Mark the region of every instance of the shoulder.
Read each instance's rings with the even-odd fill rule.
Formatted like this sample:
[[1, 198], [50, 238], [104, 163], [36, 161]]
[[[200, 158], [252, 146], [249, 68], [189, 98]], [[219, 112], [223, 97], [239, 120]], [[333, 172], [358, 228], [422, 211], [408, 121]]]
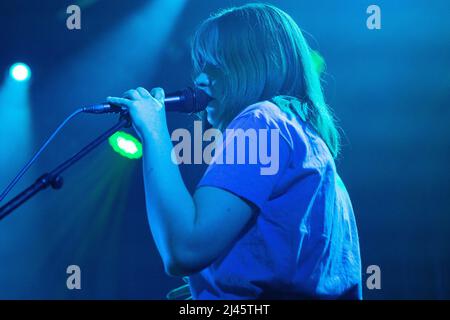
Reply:
[[308, 122], [306, 122], [291, 112], [287, 112], [282, 108], [270, 100], [266, 100], [250, 105], [240, 112], [230, 124], [231, 128], [265, 128], [270, 130], [274, 129], [279, 131], [279, 136], [282, 138], [280, 142], [284, 142], [293, 153], [295, 162], [299, 163], [305, 160], [305, 158], [313, 158], [320, 161], [323, 165], [329, 162], [333, 158], [324, 141]]
[[290, 150], [293, 150], [295, 146], [297, 148], [306, 141], [307, 137], [305, 133], [306, 128], [304, 123], [293, 115], [285, 112], [273, 102], [268, 100], [264, 100], [251, 105], [247, 107], [238, 114], [229, 125], [227, 128], [237, 129], [238, 128], [246, 129], [251, 128], [260, 129], [277, 130], [280, 136], [287, 144]]
[[252, 119], [256, 121], [268, 123], [266, 124], [270, 125], [279, 126], [280, 124], [289, 120], [286, 114], [275, 104], [268, 100], [258, 102], [247, 107], [238, 114], [233, 121], [237, 120], [248, 119]]

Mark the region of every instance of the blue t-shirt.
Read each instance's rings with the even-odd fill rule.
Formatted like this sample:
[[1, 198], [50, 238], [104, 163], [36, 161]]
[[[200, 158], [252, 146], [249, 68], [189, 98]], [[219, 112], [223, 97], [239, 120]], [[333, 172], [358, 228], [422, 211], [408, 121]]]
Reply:
[[[226, 251], [209, 266], [198, 273], [189, 277], [189, 283], [193, 299], [362, 299], [360, 250], [356, 223], [349, 195], [337, 173], [333, 158], [324, 142], [310, 126], [294, 115], [283, 111], [271, 101], [263, 101], [245, 108], [230, 124], [227, 129], [275, 131], [279, 133], [278, 152], [278, 162], [269, 170], [268, 160], [251, 164], [247, 154], [245, 164], [229, 164], [223, 159], [210, 164], [198, 186], [212, 186], [226, 190], [254, 204], [258, 209], [254, 217]], [[225, 133], [222, 149], [216, 152], [216, 158], [230, 147], [230, 134]], [[262, 148], [276, 153], [269, 132], [266, 146], [258, 144], [258, 150]], [[250, 152], [249, 142], [245, 151]]]

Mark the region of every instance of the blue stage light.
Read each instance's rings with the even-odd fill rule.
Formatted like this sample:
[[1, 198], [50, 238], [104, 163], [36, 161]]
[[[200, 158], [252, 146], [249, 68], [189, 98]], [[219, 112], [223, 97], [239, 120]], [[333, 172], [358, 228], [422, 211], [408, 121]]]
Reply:
[[29, 79], [31, 75], [31, 71], [28, 65], [27, 65], [23, 63], [16, 63], [11, 66], [10, 70], [10, 74], [13, 79], [17, 81], [25, 81]]

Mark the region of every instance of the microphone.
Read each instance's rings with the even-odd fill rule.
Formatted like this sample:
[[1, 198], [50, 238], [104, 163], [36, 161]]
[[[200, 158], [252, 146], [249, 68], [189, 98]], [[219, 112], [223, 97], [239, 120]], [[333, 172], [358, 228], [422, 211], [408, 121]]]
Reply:
[[[187, 88], [171, 93], [167, 94], [164, 100], [165, 110], [170, 112], [193, 113], [201, 111], [205, 109], [212, 98], [202, 90], [196, 87], [194, 89], [187, 86]], [[92, 105], [81, 108], [82, 112], [98, 114], [109, 113], [122, 113], [126, 111], [126, 109], [119, 106], [106, 103], [102, 103], [100, 104]]]

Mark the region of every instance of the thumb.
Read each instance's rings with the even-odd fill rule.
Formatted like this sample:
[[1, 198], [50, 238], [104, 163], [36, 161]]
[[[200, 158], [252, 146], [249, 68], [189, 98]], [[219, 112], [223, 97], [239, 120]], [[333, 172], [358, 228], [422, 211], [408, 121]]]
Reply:
[[163, 89], [162, 88], [156, 87], [157, 88], [153, 88], [150, 93], [152, 96], [162, 104], [164, 105], [165, 93]]

